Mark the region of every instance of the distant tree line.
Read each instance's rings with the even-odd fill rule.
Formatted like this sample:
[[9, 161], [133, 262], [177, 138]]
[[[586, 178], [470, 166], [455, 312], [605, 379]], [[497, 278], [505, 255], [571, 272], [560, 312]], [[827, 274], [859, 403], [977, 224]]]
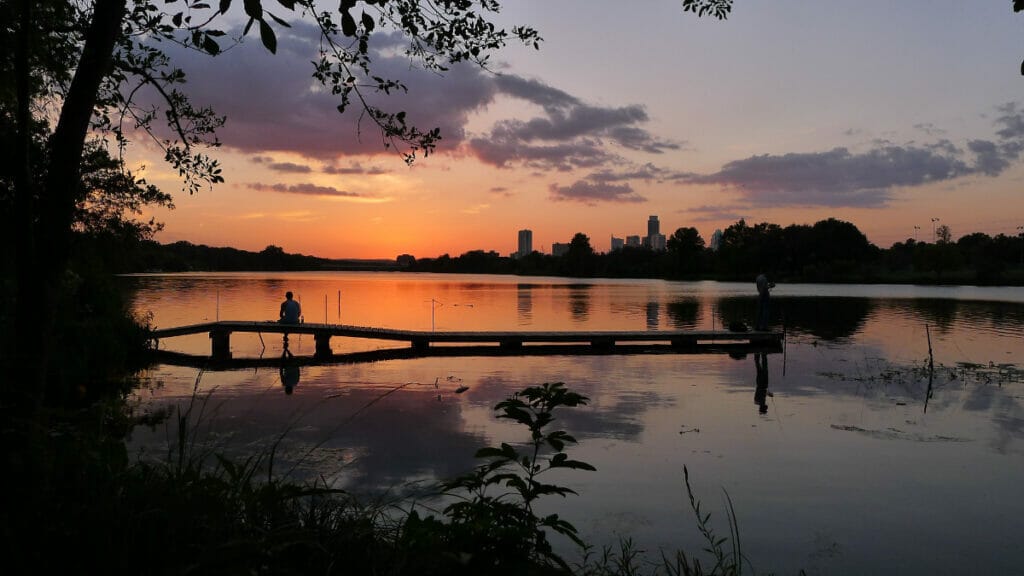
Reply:
[[[226, 247], [213, 247], [181, 241], [169, 244], [160, 244], [147, 238], [126, 249], [124, 244], [117, 251], [121, 256], [117, 261], [115, 272], [177, 272], [200, 271], [308, 271], [331, 270], [396, 270], [399, 264], [392, 260], [330, 259], [286, 252], [279, 246], [269, 245], [261, 251], [255, 252]], [[97, 252], [114, 249], [101, 236], [84, 239], [101, 245]]]
[[[500, 274], [535, 276], [740, 280], [745, 282], [762, 271], [783, 282], [872, 282], [1024, 285], [1024, 237], [1001, 234], [992, 236], [975, 231], [954, 241], [948, 225], [937, 228], [935, 242], [902, 241], [885, 250], [872, 244], [854, 224], [832, 218], [812, 224], [781, 226], [766, 222], [750, 225], [741, 219], [724, 230], [717, 250], [712, 250], [694, 227], [681, 227], [668, 237], [665, 252], [630, 246], [607, 253], [597, 253], [584, 233], [575, 234], [565, 255], [555, 256], [535, 252], [516, 259], [493, 251], [473, 250], [454, 257], [447, 255], [418, 259], [405, 254], [394, 260], [345, 260], [286, 253], [281, 247], [270, 245], [258, 252], [180, 242], [160, 244], [150, 239], [154, 230], [141, 226], [108, 227], [101, 231], [81, 230], [76, 251], [103, 260], [117, 272], [252, 271], [367, 270], [398, 270], [418, 272]], [[120, 255], [115, 261], [108, 258], [112, 252]]]
[[448, 255], [416, 260], [403, 269], [411, 271], [597, 277], [689, 279], [749, 280], [759, 272], [766, 272], [778, 280], [809, 282], [898, 282], [915, 283], [1024, 284], [1024, 237], [1001, 234], [993, 237], [977, 231], [953, 242], [951, 230], [946, 225], [936, 230], [936, 242], [930, 243], [909, 239], [884, 250], [873, 245], [854, 224], [831, 218], [811, 225], [794, 224], [784, 227], [766, 222], [750, 225], [741, 219], [724, 230], [717, 250], [712, 250], [694, 227], [679, 228], [668, 238], [666, 252], [642, 247], [628, 247], [602, 254], [595, 252], [588, 237], [581, 233], [575, 234], [565, 255], [553, 256], [535, 252], [520, 258], [504, 257], [493, 251], [473, 250], [455, 258]]

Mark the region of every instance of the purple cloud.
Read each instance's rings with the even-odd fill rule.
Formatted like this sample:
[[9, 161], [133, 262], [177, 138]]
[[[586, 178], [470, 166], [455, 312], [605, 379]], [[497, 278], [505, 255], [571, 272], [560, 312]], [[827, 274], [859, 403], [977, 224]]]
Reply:
[[629, 184], [612, 184], [579, 180], [569, 186], [559, 186], [553, 183], [550, 187], [551, 199], [559, 201], [570, 201], [583, 203], [589, 205], [594, 205], [599, 202], [611, 202], [634, 203], [645, 202], [646, 198], [636, 193]]
[[379, 167], [364, 167], [360, 162], [355, 162], [347, 166], [341, 166], [331, 165], [325, 166], [322, 170], [323, 173], [335, 175], [382, 175], [390, 172]]
[[699, 222], [718, 221], [737, 221], [748, 217], [741, 212], [741, 207], [730, 205], [715, 206], [711, 205], [704, 205], [696, 207], [680, 210], [677, 212], [691, 215], [692, 220]]
[[289, 162], [281, 162], [277, 163], [270, 163], [267, 167], [272, 170], [287, 173], [309, 173], [313, 170], [307, 165], [302, 165]]
[[[690, 173], [677, 176], [677, 181], [704, 184], [717, 184], [735, 191], [745, 200], [757, 206], [784, 206], [881, 207], [888, 205], [897, 187], [910, 187], [975, 175], [997, 176], [1018, 160], [1024, 148], [1024, 114], [1014, 103], [998, 107], [999, 115], [995, 121], [997, 141], [977, 139], [968, 141], [964, 150], [945, 138], [932, 143], [898, 145], [879, 140], [867, 151], [855, 153], [841, 146], [825, 152], [760, 155], [726, 163], [719, 172], [703, 175]], [[940, 130], [929, 124], [916, 127], [940, 135]]]
[[352, 198], [367, 198], [363, 194], [352, 192], [339, 190], [333, 187], [316, 185], [311, 183], [304, 183], [289, 185], [279, 183], [270, 185], [259, 183], [249, 183], [248, 187], [254, 190], [303, 195]]

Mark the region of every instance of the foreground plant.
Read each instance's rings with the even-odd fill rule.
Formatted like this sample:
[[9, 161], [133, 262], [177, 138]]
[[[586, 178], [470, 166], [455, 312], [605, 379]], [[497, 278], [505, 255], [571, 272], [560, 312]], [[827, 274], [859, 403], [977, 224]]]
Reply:
[[547, 427], [555, 420], [554, 411], [559, 408], [586, 405], [588, 398], [567, 389], [563, 383], [547, 383], [539, 386], [527, 388], [494, 406], [499, 418], [512, 420], [527, 427], [530, 432], [530, 441], [519, 448], [507, 443], [480, 449], [475, 457], [488, 460], [469, 473], [442, 483], [444, 495], [457, 499], [442, 510], [448, 524], [441, 530], [441, 522], [433, 517], [422, 518], [414, 511], [408, 516], [403, 535], [406, 543], [421, 545], [443, 533], [443, 548], [448, 551], [445, 556], [436, 557], [433, 568], [442, 571], [456, 570], [471, 573], [569, 573], [571, 568], [553, 549], [548, 537], [549, 531], [565, 536], [578, 545], [583, 546], [574, 525], [555, 514], [539, 516], [533, 507], [540, 496], [576, 494], [571, 488], [541, 481], [544, 475], [554, 469], [596, 470], [591, 464], [569, 458], [565, 446], [578, 443], [575, 438], [563, 430], [547, 431]]

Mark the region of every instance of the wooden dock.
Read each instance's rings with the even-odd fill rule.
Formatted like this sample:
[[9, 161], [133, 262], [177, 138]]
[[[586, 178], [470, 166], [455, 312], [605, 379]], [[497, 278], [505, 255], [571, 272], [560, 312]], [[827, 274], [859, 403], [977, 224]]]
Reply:
[[286, 324], [270, 321], [219, 321], [154, 330], [151, 337], [155, 341], [186, 335], [208, 333], [211, 340], [211, 358], [215, 360], [227, 360], [231, 358], [230, 337], [234, 332], [297, 334], [312, 334], [315, 342], [314, 359], [330, 359], [333, 355], [330, 345], [331, 337], [339, 337], [408, 342], [414, 351], [425, 352], [435, 345], [455, 345], [463, 347], [470, 345], [493, 345], [506, 352], [513, 352], [537, 345], [586, 345], [593, 349], [606, 352], [615, 350], [617, 345], [636, 344], [667, 345], [682, 352], [694, 352], [726, 344], [752, 346], [760, 348], [781, 348], [783, 333], [771, 331], [679, 330], [659, 331], [418, 331], [316, 323]]

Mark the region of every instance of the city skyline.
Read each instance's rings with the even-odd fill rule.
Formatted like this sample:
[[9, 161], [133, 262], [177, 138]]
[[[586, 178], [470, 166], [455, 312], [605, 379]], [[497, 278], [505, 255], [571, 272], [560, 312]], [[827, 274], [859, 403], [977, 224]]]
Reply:
[[[674, 2], [652, 3], [639, 13], [646, 27], [625, 27], [609, 1], [548, 3], [526, 0], [505, 6], [500, 22], [533, 24], [544, 38], [540, 51], [514, 45], [493, 55], [491, 71], [456, 64], [444, 77], [409, 69], [385, 33], [374, 37], [376, 63], [405, 80], [410, 90], [385, 104], [408, 112], [411, 123], [443, 130], [437, 151], [409, 168], [355, 114], [337, 115], [335, 101], [310, 78], [317, 34], [305, 23], [278, 30], [278, 54], [269, 55], [254, 37], [215, 58], [169, 49], [190, 79], [184, 90], [229, 119], [212, 154], [222, 161], [226, 183], [193, 195], [179, 192], [180, 182], [145, 138], [136, 134], [127, 160], [147, 181], [175, 194], [176, 211], [157, 209], [146, 213], [167, 225], [156, 239], [259, 250], [268, 245], [323, 257], [392, 258], [404, 252], [426, 257], [485, 249], [507, 254], [518, 250], [514, 233], [528, 221], [536, 246], [551, 246], [583, 230], [603, 250], [609, 238], [643, 231], [621, 225], [659, 214], [667, 234], [682, 226], [696, 228], [704, 239], [738, 221], [807, 225], [831, 217], [853, 223], [881, 248], [909, 238], [930, 239], [934, 217], [951, 228], [954, 238], [970, 232], [1016, 235], [1024, 219], [1024, 196], [1019, 192], [1024, 173], [1024, 83], [1020, 75], [1019, 24], [1024, 21], [1005, 1], [968, 6], [954, 1], [863, 2], [840, 6], [781, 1], [770, 5], [737, 4], [729, 20], [698, 19]], [[606, 30], [621, 31], [622, 43], [608, 44]]]

